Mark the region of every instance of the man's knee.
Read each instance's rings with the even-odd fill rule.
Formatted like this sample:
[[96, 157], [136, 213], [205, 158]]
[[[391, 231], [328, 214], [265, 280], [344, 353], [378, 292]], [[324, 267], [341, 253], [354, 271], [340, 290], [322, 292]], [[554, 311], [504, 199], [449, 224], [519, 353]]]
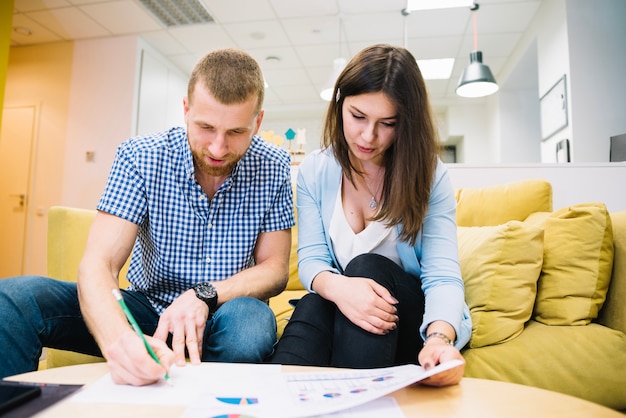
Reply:
[[272, 352], [273, 346], [276, 341], [276, 322], [274, 314], [266, 303], [253, 298], [241, 297], [229, 301], [221, 306], [214, 315], [209, 338], [212, 342], [212, 350], [218, 356], [217, 361], [234, 362], [260, 362]]
[[0, 280], [0, 294], [3, 299], [11, 301], [14, 305], [19, 307], [31, 300], [40, 301], [45, 305], [45, 302], [56, 299], [62, 294], [66, 294], [68, 290], [75, 294], [75, 283], [57, 281], [46, 277], [38, 276], [20, 276]]

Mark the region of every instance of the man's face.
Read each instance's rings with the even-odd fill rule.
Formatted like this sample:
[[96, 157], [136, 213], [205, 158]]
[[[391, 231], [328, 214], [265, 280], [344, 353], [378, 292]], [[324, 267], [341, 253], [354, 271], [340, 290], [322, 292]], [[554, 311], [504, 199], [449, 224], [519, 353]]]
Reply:
[[263, 116], [263, 111], [257, 112], [257, 97], [254, 96], [242, 103], [226, 105], [221, 103], [214, 98], [202, 83], [198, 83], [194, 91], [192, 101], [187, 98], [184, 99], [184, 115], [189, 143], [194, 159], [196, 170], [210, 176], [219, 177], [227, 176], [249, 148], [253, 135], [257, 133], [260, 127]]

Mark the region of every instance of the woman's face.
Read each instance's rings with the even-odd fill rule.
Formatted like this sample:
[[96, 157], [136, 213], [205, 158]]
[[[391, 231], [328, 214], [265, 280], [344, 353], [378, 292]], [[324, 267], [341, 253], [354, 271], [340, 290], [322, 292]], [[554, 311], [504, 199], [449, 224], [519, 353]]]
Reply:
[[387, 95], [381, 92], [376, 92], [351, 96], [347, 96], [344, 100], [342, 109], [344, 134], [352, 157], [363, 163], [371, 162], [382, 166], [384, 153], [391, 145], [395, 139], [397, 116], [396, 108]]

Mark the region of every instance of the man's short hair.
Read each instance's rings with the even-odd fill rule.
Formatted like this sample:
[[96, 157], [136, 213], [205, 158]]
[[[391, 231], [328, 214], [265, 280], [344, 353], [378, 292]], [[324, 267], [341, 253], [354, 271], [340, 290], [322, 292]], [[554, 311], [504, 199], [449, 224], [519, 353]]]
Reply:
[[191, 104], [193, 100], [193, 93], [197, 83], [201, 82], [220, 103], [227, 104], [243, 103], [251, 97], [257, 95], [257, 111], [261, 111], [265, 91], [263, 74], [257, 61], [244, 51], [231, 48], [213, 50], [207, 54], [195, 65], [190, 77], [188, 87], [188, 99]]

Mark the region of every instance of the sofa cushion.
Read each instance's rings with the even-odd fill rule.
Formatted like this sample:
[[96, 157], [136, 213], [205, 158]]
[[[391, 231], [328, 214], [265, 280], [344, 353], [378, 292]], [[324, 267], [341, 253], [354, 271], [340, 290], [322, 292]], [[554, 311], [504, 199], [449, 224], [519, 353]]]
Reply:
[[457, 210], [456, 217], [458, 226], [492, 226], [499, 225], [511, 220], [523, 221], [533, 212], [552, 212], [552, 187], [548, 181], [536, 179], [513, 182], [500, 185], [477, 188], [462, 188], [456, 190]]
[[473, 348], [504, 342], [520, 334], [531, 316], [536, 293], [536, 285], [541, 269], [543, 253], [543, 232], [541, 228], [518, 221], [511, 221], [501, 225], [484, 227], [458, 227], [460, 268], [465, 285], [465, 293], [473, 324], [472, 334], [469, 345]]
[[527, 222], [542, 226], [544, 230], [544, 261], [538, 285], [534, 316], [537, 321], [549, 325], [584, 325], [596, 318], [605, 300], [611, 277], [613, 261], [613, 239], [611, 219], [605, 205], [598, 203], [586, 203], [563, 208], [550, 214], [535, 214], [530, 216]]
[[[617, 409], [626, 409], [626, 357], [623, 352], [626, 345], [626, 334], [594, 323], [584, 326], [550, 326], [530, 320], [521, 336], [504, 344], [466, 350], [462, 354], [466, 360], [465, 377], [471, 377], [510, 382], [538, 387], [571, 395]], [[556, 412], [550, 416], [560, 416]]]
[[626, 298], [626, 210], [618, 212], [611, 212], [611, 221], [613, 228], [613, 246], [614, 250], [613, 269], [606, 300], [600, 313], [598, 318], [598, 322], [611, 328], [619, 330], [626, 333]]
[[297, 254], [298, 244], [298, 235], [297, 223], [291, 230], [291, 247], [289, 263], [289, 279], [285, 290], [305, 290], [299, 278], [298, 271], [298, 258]]

